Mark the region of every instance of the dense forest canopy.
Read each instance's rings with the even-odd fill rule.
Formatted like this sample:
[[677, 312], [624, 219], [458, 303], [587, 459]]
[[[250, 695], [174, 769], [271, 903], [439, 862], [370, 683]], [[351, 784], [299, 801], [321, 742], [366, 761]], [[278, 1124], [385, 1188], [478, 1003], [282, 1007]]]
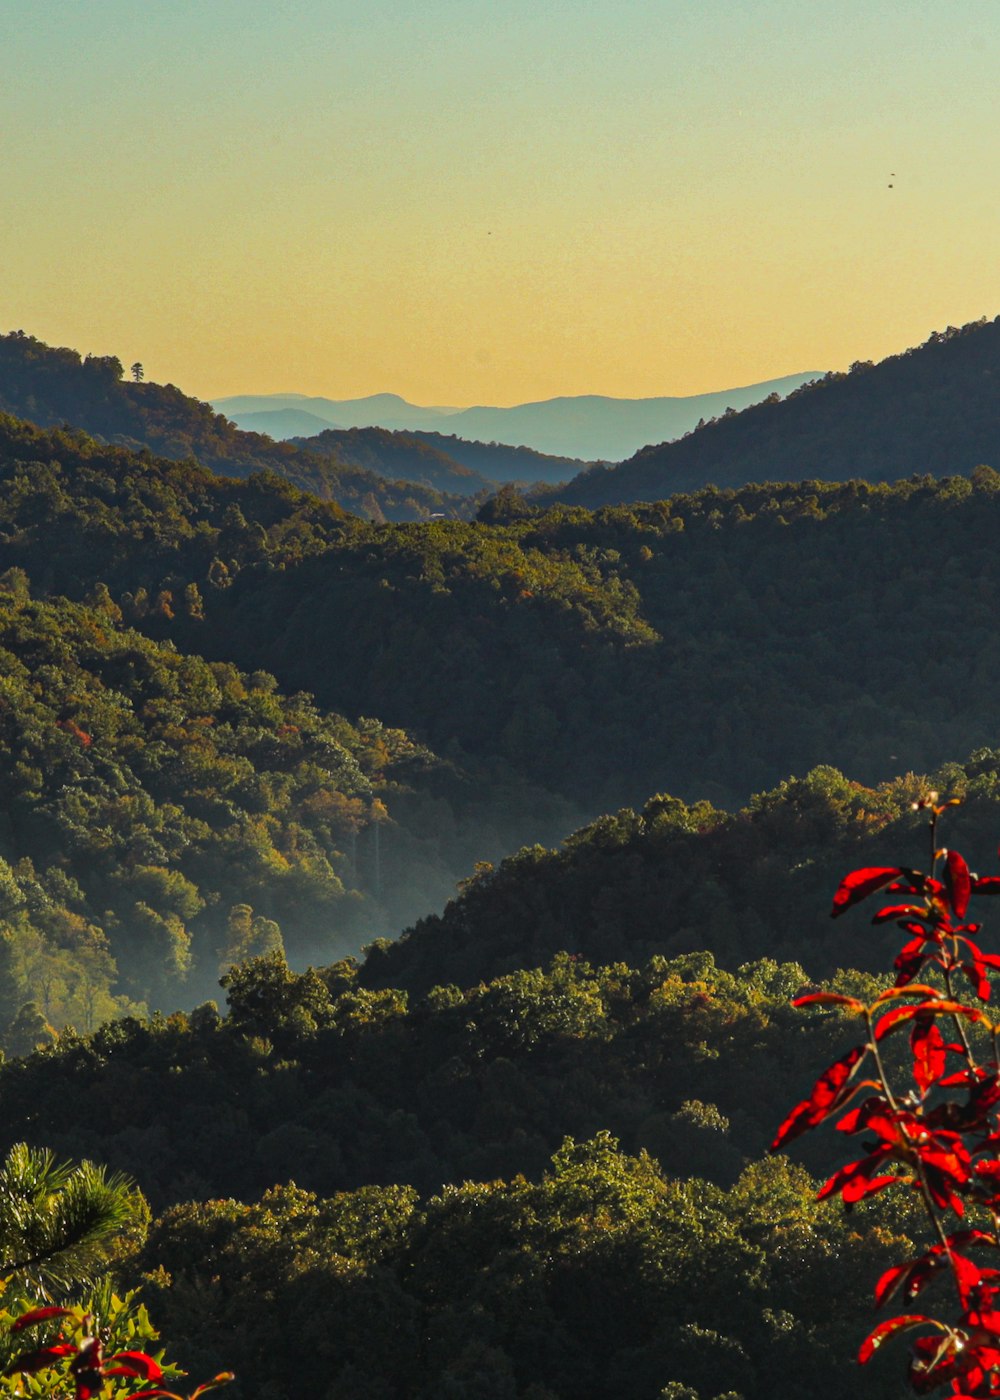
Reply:
[[[278, 955], [257, 958], [227, 977], [229, 1015], [222, 1021], [212, 1006], [146, 1023], [133, 1018], [0, 1068], [3, 1133], [55, 1141], [65, 1152], [95, 1150], [118, 1166], [132, 1166], [163, 1215], [125, 1277], [140, 1282], [157, 1322], [180, 1340], [180, 1359], [201, 1374], [232, 1364], [245, 1379], [237, 1395], [297, 1396], [307, 1370], [283, 1371], [320, 1314], [328, 1340], [305, 1348], [329, 1395], [438, 1394], [578, 1398], [719, 1396], [722, 1383], [747, 1400], [771, 1400], [777, 1365], [804, 1376], [820, 1350], [831, 1364], [829, 1400], [849, 1373], [846, 1355], [867, 1309], [859, 1288], [846, 1308], [829, 1309], [828, 1290], [876, 1270], [890, 1248], [908, 1248], [906, 1214], [876, 1201], [853, 1223], [813, 1200], [815, 1185], [800, 1167], [757, 1159], [788, 1096], [802, 1088], [802, 1057], [840, 1051], [850, 1030], [838, 1014], [814, 1021], [786, 1004], [805, 974], [765, 959], [726, 974], [705, 954], [598, 968], [563, 955], [545, 972], [519, 972], [470, 989], [442, 986], [410, 1005], [402, 991], [365, 992], [350, 962], [296, 977]], [[878, 1371], [852, 1392], [872, 1399], [893, 1394]], [[870, 994], [872, 982], [844, 973], [837, 985]], [[265, 1183], [290, 1177], [296, 1182], [256, 1198]]]
[[911, 1239], [883, 1209], [864, 1209], [852, 1221], [814, 1201], [814, 1182], [786, 1162], [754, 1164], [728, 1190], [700, 1181], [665, 1177], [649, 1157], [628, 1155], [603, 1131], [588, 1140], [561, 1143], [540, 1178], [464, 1183], [421, 1200], [404, 1186], [367, 1187], [323, 1199], [288, 1185], [248, 1204], [226, 1199], [177, 1207], [158, 1221], [137, 1263], [151, 1307], [193, 1373], [209, 1374], [222, 1363], [236, 1366], [235, 1400], [266, 1394], [279, 1400], [322, 1394], [336, 1400], [454, 1397], [469, 1400], [769, 1400], [778, 1394], [894, 1400], [899, 1384], [889, 1362], [860, 1377], [851, 1359], [852, 1345], [869, 1318], [864, 1283], [885, 1268], [893, 1249], [913, 1250]]
[[[995, 627], [1000, 562], [992, 541], [1000, 524], [1000, 475], [983, 468], [971, 480], [918, 478], [893, 487], [811, 482], [703, 492], [650, 506], [514, 514], [493, 524], [448, 522], [398, 527], [363, 527], [331, 541], [331, 547], [282, 572], [247, 571], [211, 600], [209, 629], [244, 666], [264, 666], [348, 713], [372, 712], [415, 731], [436, 749], [457, 743], [467, 753], [502, 760], [534, 781], [597, 810], [643, 801], [652, 788], [729, 805], [794, 773], [828, 762], [869, 783], [907, 768], [925, 770], [996, 737], [981, 697], [1000, 685], [1000, 644]], [[920, 622], [923, 686], [911, 685], [914, 618]]]
[[[214, 985], [218, 968], [265, 947], [288, 945], [290, 956], [354, 950], [363, 936], [387, 926], [401, 865], [435, 864], [434, 849], [393, 823], [393, 838], [372, 828], [393, 821], [395, 794], [436, 762], [401, 731], [318, 711], [308, 695], [284, 696], [267, 673], [243, 674], [231, 665], [180, 653], [120, 625], [120, 613], [107, 594], [89, 608], [64, 602], [34, 603], [14, 570], [0, 579], [0, 877], [4, 885], [0, 946], [4, 975], [0, 1033], [10, 1032], [22, 1003], [34, 1000], [46, 1021], [92, 1028], [120, 1006], [115, 996], [168, 1007]], [[380, 843], [386, 846], [386, 870], [380, 868]]]
[[[906, 768], [924, 770], [995, 738], [980, 697], [1000, 682], [1000, 649], [993, 621], [1000, 585], [993, 535], [1000, 524], [1000, 476], [984, 466], [967, 478], [914, 478], [894, 485], [810, 482], [704, 491], [641, 507], [532, 509], [516, 493], [500, 498], [484, 520], [378, 525], [349, 517], [270, 473], [230, 482], [189, 463], [173, 464], [0, 418], [0, 527], [3, 562], [25, 568], [36, 592], [84, 597], [104, 582], [130, 622], [185, 649], [269, 672], [347, 715], [372, 714], [460, 760], [487, 764], [592, 811], [642, 802], [653, 788], [731, 806], [788, 775], [828, 762], [869, 783]], [[920, 695], [909, 680], [913, 617], [920, 618], [927, 649]], [[190, 589], [198, 594], [200, 617], [182, 604]]]
[[514, 446], [499, 442], [470, 441], [455, 435], [415, 428], [412, 435], [437, 448], [466, 467], [496, 482], [510, 482], [523, 483], [546, 482], [551, 483], [567, 481], [590, 465], [578, 459], [550, 455], [525, 446]]
[[1000, 319], [984, 320], [933, 334], [923, 345], [878, 363], [856, 362], [847, 373], [833, 372], [792, 392], [782, 401], [775, 395], [761, 404], [724, 415], [676, 441], [645, 447], [622, 465], [593, 468], [555, 492], [558, 501], [590, 507], [659, 498], [708, 486], [737, 487], [749, 482], [813, 479], [838, 482], [859, 476], [871, 482], [890, 482], [919, 472], [941, 477], [970, 471], [982, 463], [1000, 467]]

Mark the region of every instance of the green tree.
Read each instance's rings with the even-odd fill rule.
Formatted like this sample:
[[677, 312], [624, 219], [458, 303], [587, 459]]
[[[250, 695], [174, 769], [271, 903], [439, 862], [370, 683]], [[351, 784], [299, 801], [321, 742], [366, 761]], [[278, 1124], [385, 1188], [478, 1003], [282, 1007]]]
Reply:
[[75, 1164], [58, 1161], [50, 1151], [32, 1148], [22, 1143], [14, 1146], [0, 1165], [0, 1278], [24, 1288], [63, 1292], [94, 1281], [124, 1249], [142, 1244], [148, 1222], [148, 1207], [130, 1180], [87, 1161]]

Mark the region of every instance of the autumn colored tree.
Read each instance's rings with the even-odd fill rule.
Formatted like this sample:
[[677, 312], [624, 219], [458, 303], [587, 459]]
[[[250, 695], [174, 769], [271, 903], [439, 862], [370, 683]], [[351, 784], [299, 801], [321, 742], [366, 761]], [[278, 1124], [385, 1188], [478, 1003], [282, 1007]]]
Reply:
[[[875, 1301], [878, 1308], [898, 1299], [908, 1306], [928, 1289], [939, 1297], [947, 1290], [955, 1300], [948, 1311], [904, 1312], [879, 1323], [861, 1345], [858, 1360], [866, 1365], [890, 1337], [914, 1331], [907, 1379], [915, 1394], [943, 1393], [957, 1400], [1000, 1396], [1000, 1269], [993, 1267], [1000, 1241], [1000, 1025], [984, 1010], [991, 997], [990, 974], [1000, 968], [1000, 955], [981, 950], [980, 924], [968, 918], [972, 899], [1000, 894], [1000, 876], [976, 876], [958, 852], [937, 846], [938, 819], [957, 799], [941, 802], [933, 791], [914, 805], [930, 813], [930, 848], [927, 872], [908, 867], [866, 867], [851, 872], [837, 888], [831, 913], [836, 918], [870, 895], [881, 894], [891, 900], [874, 914], [873, 925], [898, 925], [906, 938], [894, 961], [895, 983], [869, 1002], [831, 991], [807, 992], [794, 1005], [831, 1007], [859, 1021], [862, 1038], [825, 1070], [810, 1093], [784, 1121], [771, 1147], [778, 1150], [811, 1128], [839, 1114], [837, 1129], [847, 1136], [863, 1135], [860, 1154], [836, 1171], [819, 1190], [818, 1199], [839, 1195], [846, 1208], [891, 1186], [913, 1193], [925, 1211], [930, 1237], [924, 1252], [894, 1264], [876, 1281]], [[898, 1071], [890, 1056], [903, 1032], [909, 1033], [908, 1079]]]

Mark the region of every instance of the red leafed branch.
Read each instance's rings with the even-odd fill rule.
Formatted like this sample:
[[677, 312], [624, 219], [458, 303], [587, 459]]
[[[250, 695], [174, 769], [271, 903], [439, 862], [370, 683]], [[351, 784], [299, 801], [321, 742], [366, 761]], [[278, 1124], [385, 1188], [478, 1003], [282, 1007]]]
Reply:
[[[35, 1377], [29, 1394], [71, 1397], [75, 1400], [102, 1400], [113, 1395], [134, 1400], [185, 1400], [180, 1396], [157, 1385], [164, 1377], [164, 1370], [156, 1359], [145, 1352], [129, 1350], [106, 1356], [102, 1339], [91, 1315], [75, 1308], [47, 1306], [21, 1314], [10, 1327], [11, 1335], [61, 1318], [56, 1339], [18, 1354], [6, 1367], [2, 1375]], [[233, 1379], [232, 1373], [224, 1372], [197, 1388], [187, 1400], [193, 1400]], [[132, 1388], [131, 1382], [139, 1383], [141, 1389]]]
[[[908, 1384], [916, 1395], [940, 1394], [955, 1400], [1000, 1399], [1000, 1266], [1000, 1200], [1000, 1027], [985, 1013], [991, 994], [990, 975], [1000, 969], [1000, 954], [982, 951], [979, 924], [966, 921], [976, 898], [1000, 894], [1000, 875], [976, 876], [959, 852], [937, 848], [937, 820], [956, 800], [940, 803], [933, 793], [915, 806], [930, 813], [931, 861], [927, 874], [909, 867], [866, 867], [848, 874], [837, 887], [831, 912], [835, 918], [880, 891], [894, 900], [876, 911], [872, 923], [899, 926], [904, 940], [893, 964], [895, 985], [867, 1006], [855, 998], [815, 991], [798, 998], [793, 1005], [836, 1009], [860, 1020], [865, 1038], [828, 1068], [780, 1127], [771, 1148], [782, 1149], [802, 1133], [831, 1118], [844, 1136], [860, 1135], [861, 1154], [835, 1171], [818, 1191], [820, 1198], [839, 1196], [845, 1207], [888, 1187], [916, 1192], [925, 1209], [933, 1240], [921, 1254], [890, 1267], [875, 1284], [875, 1303], [880, 1308], [895, 1300], [911, 1304], [935, 1279], [951, 1279], [952, 1316], [904, 1313], [879, 1323], [861, 1345], [857, 1360], [865, 1365], [888, 1339], [911, 1332]], [[892, 1083], [881, 1051], [885, 1042], [904, 1029], [909, 1032], [909, 1083]]]

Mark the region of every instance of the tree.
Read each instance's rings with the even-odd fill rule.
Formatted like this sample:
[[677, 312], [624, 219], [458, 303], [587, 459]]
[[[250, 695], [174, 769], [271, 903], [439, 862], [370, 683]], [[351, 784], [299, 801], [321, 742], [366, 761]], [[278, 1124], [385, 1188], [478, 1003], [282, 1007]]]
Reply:
[[147, 1228], [148, 1210], [143, 1197], [128, 1178], [120, 1174], [108, 1175], [103, 1168], [86, 1161], [78, 1164], [58, 1162], [52, 1152], [16, 1143], [0, 1166], [0, 1280], [7, 1286], [13, 1281], [22, 1288], [62, 1291], [93, 1282], [120, 1250], [123, 1242], [142, 1243]]
[[[847, 1135], [865, 1134], [858, 1159], [841, 1167], [819, 1188], [817, 1200], [839, 1195], [846, 1209], [888, 1187], [911, 1192], [925, 1212], [932, 1239], [916, 1257], [911, 1254], [882, 1273], [874, 1289], [876, 1308], [894, 1302], [909, 1309], [878, 1324], [861, 1345], [857, 1361], [866, 1365], [889, 1337], [916, 1330], [921, 1334], [911, 1343], [908, 1386], [921, 1396], [946, 1386], [948, 1394], [963, 1400], [1000, 1395], [1000, 1312], [996, 1306], [1000, 1271], [971, 1257], [997, 1248], [1000, 1205], [998, 1028], [982, 1007], [991, 997], [990, 972], [1000, 967], [1000, 956], [982, 951], [977, 941], [981, 925], [967, 920], [972, 897], [1000, 893], [1000, 876], [975, 876], [957, 850], [938, 847], [937, 828], [940, 816], [960, 799], [939, 802], [935, 791], [913, 805], [930, 812], [929, 874], [904, 866], [865, 866], [845, 876], [835, 894], [831, 914], [834, 918], [876, 893], [893, 901], [876, 912], [871, 922], [900, 926], [907, 938], [894, 962], [895, 982], [870, 1003], [839, 993], [813, 990], [795, 999], [793, 1006], [823, 1006], [857, 1021], [860, 1042], [829, 1066], [781, 1126], [770, 1150], [778, 1150], [803, 1133], [840, 1114], [837, 1129]], [[909, 1310], [915, 1298], [940, 1276], [951, 1281], [960, 1311], [956, 1320]], [[905, 1082], [887, 1040], [901, 1029], [909, 1032], [911, 1082]], [[963, 998], [959, 980], [971, 983], [975, 999]]]
[[130, 372], [135, 383], [139, 383], [143, 381], [144, 377], [144, 368], [141, 362], [136, 361], [131, 367]]

